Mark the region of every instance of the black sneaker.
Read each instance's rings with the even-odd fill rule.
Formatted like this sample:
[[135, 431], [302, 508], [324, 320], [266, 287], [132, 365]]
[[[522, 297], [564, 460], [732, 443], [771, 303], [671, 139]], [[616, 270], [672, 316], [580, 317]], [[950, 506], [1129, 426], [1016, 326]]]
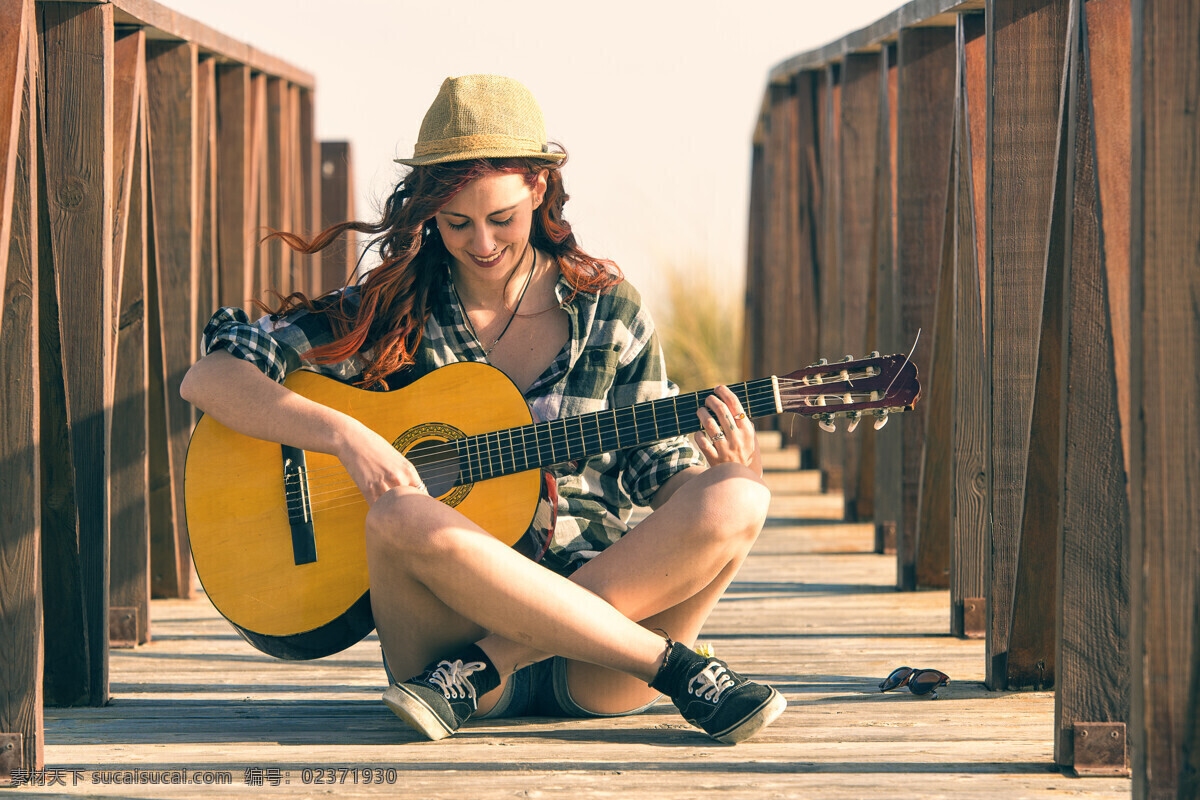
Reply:
[[687, 721], [720, 742], [735, 744], [749, 738], [776, 719], [786, 709], [786, 699], [774, 688], [753, 682], [733, 671], [722, 660], [700, 656], [681, 644], [674, 643], [663, 667], [652, 686], [666, 692]]
[[399, 684], [391, 684], [383, 696], [383, 700], [396, 715], [431, 740], [438, 740], [453, 734], [477, 709], [477, 686], [471, 680], [472, 674], [485, 670], [488, 665], [481, 661], [443, 660], [431, 665], [421, 675]]

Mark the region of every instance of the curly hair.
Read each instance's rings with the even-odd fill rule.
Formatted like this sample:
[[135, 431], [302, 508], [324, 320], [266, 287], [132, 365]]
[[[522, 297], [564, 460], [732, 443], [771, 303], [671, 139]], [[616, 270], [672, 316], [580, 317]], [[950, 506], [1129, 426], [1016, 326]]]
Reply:
[[600, 292], [624, 280], [616, 263], [590, 256], [577, 245], [571, 226], [563, 216], [563, 207], [568, 199], [558, 165], [531, 158], [467, 160], [415, 167], [399, 182], [387, 200], [379, 222], [346, 221], [331, 226], [308, 240], [294, 233], [276, 231], [262, 241], [279, 238], [295, 251], [311, 255], [323, 249], [348, 230], [371, 235], [369, 247], [377, 247], [382, 263], [356, 281], [349, 275], [345, 288], [356, 282], [360, 287], [360, 303], [350, 307], [341, 288], [312, 300], [299, 291], [282, 298], [276, 309], [254, 300], [264, 312], [281, 315], [297, 309], [328, 315], [335, 341], [308, 351], [303, 356], [318, 363], [336, 363], [357, 354], [364, 359], [364, 370], [358, 382], [367, 387], [385, 384], [385, 377], [412, 364], [428, 317], [430, 292], [440, 275], [440, 267], [449, 256], [433, 217], [474, 179], [491, 174], [520, 174], [531, 189], [545, 172], [548, 184], [542, 203], [535, 211], [530, 234], [531, 245], [551, 256], [575, 294]]

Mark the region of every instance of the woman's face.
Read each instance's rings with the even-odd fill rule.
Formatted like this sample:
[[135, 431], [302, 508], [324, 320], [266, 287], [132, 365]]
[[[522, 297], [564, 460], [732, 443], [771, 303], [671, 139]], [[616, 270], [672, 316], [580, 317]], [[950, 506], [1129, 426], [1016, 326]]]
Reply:
[[435, 217], [444, 244], [460, 269], [469, 275], [487, 280], [505, 280], [512, 273], [524, 253], [530, 234], [534, 209], [541, 204], [546, 188], [545, 174], [540, 175], [533, 190], [526, 186], [524, 175], [502, 173], [482, 176], [471, 182], [452, 199]]

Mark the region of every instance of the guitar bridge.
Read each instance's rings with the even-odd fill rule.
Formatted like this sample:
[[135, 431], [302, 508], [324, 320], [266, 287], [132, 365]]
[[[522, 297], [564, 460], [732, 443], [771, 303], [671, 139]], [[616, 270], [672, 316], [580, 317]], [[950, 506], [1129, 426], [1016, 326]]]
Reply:
[[285, 499], [292, 540], [295, 565], [314, 563], [317, 559], [315, 543], [315, 534], [312, 523], [312, 511], [304, 450], [286, 445], [281, 445], [284, 474], [284, 485]]

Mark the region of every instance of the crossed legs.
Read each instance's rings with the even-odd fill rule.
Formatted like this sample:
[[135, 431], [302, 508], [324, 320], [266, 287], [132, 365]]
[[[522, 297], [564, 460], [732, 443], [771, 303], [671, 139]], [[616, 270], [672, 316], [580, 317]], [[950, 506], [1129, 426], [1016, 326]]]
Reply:
[[[383, 648], [394, 676], [403, 679], [470, 642], [479, 642], [503, 678], [525, 665], [554, 654], [569, 658], [568, 679], [572, 696], [580, 706], [598, 713], [617, 713], [644, 705], [658, 693], [648, 687], [664, 655], [664, 641], [653, 629], [665, 630], [676, 640], [690, 644], [747, 555], [765, 519], [770, 493], [752, 470], [726, 463], [697, 474], [627, 535], [565, 580], [502, 544], [454, 510], [413, 490], [395, 489], [376, 502], [367, 518], [367, 553], [373, 612]], [[504, 686], [480, 698], [479, 711], [490, 710]]]

